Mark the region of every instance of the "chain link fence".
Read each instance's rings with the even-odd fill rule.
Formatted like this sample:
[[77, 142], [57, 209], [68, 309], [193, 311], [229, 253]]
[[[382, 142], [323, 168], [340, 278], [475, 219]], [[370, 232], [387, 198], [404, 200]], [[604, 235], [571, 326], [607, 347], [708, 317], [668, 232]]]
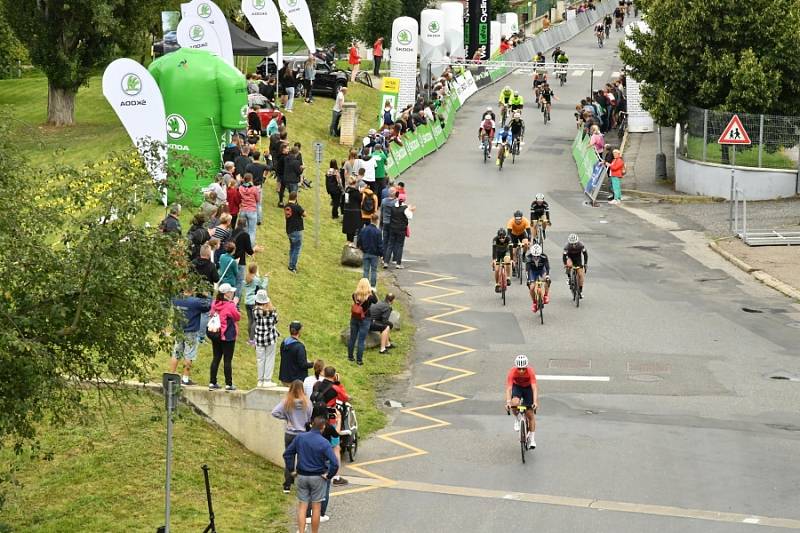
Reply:
[[[737, 113], [752, 142], [750, 146], [740, 146], [736, 147], [735, 162], [737, 166], [754, 167], [774, 169], [798, 169], [800, 138], [800, 117]], [[689, 159], [706, 162], [725, 164], [730, 164], [731, 149], [727, 146], [717, 144], [718, 139], [734, 114], [733, 112], [716, 111], [690, 107], [687, 122], [687, 128], [680, 142], [679, 153]]]

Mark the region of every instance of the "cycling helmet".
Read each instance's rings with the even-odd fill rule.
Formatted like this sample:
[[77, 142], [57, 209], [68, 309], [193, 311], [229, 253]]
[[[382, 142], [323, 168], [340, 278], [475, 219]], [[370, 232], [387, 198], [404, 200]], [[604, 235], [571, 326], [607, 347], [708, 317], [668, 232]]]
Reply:
[[568, 243], [570, 244], [574, 244], [578, 243], [579, 239], [578, 235], [574, 233], [573, 233], [568, 236]]
[[520, 354], [516, 356], [514, 363], [516, 368], [527, 368], [528, 364], [528, 360], [527, 356], [523, 354]]
[[536, 193], [535, 200], [538, 201], [544, 201], [544, 194], [540, 193], [538, 193], [537, 195]]
[[531, 248], [531, 255], [534, 257], [540, 257], [542, 254], [542, 247], [538, 244], [534, 244]]
[[506, 236], [506, 232], [504, 228], [500, 228], [497, 232], [497, 237], [501, 238]]
[[517, 97], [519, 96], [519, 92], [518, 91], [514, 91], [514, 96]]
[[519, 112], [515, 112], [513, 116], [513, 118], [517, 119], [521, 118], [521, 114]]
[[491, 106], [487, 106], [486, 111], [490, 112], [492, 111], [492, 107]]
[[503, 92], [507, 92], [512, 90], [511, 89], [509, 85], [506, 85], [503, 90], [505, 91]]
[[523, 216], [523, 214], [521, 210], [516, 210], [514, 213], [514, 218], [522, 218]]

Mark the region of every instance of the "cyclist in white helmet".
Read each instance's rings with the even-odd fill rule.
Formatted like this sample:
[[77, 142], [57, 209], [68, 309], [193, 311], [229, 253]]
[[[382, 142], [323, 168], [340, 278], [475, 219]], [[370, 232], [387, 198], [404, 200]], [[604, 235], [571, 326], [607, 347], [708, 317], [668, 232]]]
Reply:
[[534, 369], [529, 365], [527, 356], [520, 354], [515, 357], [514, 365], [508, 373], [507, 377], [505, 395], [506, 407], [511, 409], [515, 415], [514, 430], [518, 432], [520, 428], [519, 414], [516, 406], [522, 405], [528, 408], [525, 413], [528, 423], [528, 443], [530, 448], [535, 448], [535, 412], [539, 405], [538, 396], [538, 388]]
[[[534, 313], [538, 312], [538, 296], [537, 291], [543, 290], [542, 298], [543, 304], [548, 304], [550, 300], [549, 296], [550, 280], [550, 268], [548, 256], [543, 253], [541, 245], [535, 244], [529, 248], [529, 252], [526, 258], [527, 284], [532, 301], [532, 310]], [[536, 281], [540, 279], [545, 282], [542, 288], [537, 287]]]
[[541, 221], [543, 237], [546, 238], [546, 230], [547, 226], [551, 225], [551, 217], [549, 209], [549, 205], [545, 200], [544, 194], [538, 193], [530, 206], [530, 222], [533, 224], [536, 220]]
[[585, 274], [588, 268], [588, 253], [585, 246], [580, 240], [577, 234], [573, 233], [568, 236], [567, 243], [564, 248], [562, 258], [567, 274], [569, 274], [569, 269], [574, 266], [577, 270], [577, 276], [579, 291], [582, 299], [582, 292], [584, 284]]

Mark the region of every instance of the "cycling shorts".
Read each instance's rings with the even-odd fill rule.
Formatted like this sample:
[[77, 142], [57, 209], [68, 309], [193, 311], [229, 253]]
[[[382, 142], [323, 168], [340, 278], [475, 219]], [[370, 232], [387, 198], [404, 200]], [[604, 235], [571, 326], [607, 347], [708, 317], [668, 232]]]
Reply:
[[508, 248], [507, 250], [497, 251], [495, 251], [493, 259], [499, 263], [503, 263], [505, 259], [505, 257], [510, 256], [510, 251]]
[[573, 266], [580, 267], [584, 266], [583, 265], [583, 257], [582, 253], [576, 257], [569, 255], [568, 254], [568, 258], [572, 261]]
[[516, 384], [512, 384], [512, 398], [520, 398], [520, 404], [529, 408], [532, 408], [533, 404], [533, 390], [532, 386], [522, 387]]
[[511, 244], [516, 245], [521, 244], [523, 240], [529, 240], [527, 233], [526, 232], [518, 236], [512, 233], [510, 233]]
[[531, 272], [528, 272], [528, 283], [533, 283], [540, 279], [544, 279], [545, 278], [547, 274], [545, 272], [539, 271], [535, 271]]

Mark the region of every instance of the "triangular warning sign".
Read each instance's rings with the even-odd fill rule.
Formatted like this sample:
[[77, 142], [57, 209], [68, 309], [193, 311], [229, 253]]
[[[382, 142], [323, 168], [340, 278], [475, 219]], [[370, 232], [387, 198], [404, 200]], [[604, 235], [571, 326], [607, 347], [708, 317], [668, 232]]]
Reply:
[[718, 141], [718, 144], [741, 145], [750, 145], [751, 141], [737, 114], [733, 116], [724, 130]]

